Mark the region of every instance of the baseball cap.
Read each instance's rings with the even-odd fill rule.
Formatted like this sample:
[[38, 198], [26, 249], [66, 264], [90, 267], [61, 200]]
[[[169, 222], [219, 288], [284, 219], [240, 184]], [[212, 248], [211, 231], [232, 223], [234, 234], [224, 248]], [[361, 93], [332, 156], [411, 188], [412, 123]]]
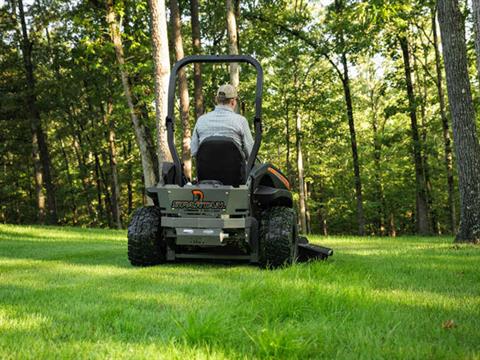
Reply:
[[229, 84], [225, 84], [220, 86], [217, 92], [217, 97], [222, 98], [228, 99], [237, 98], [238, 95], [235, 87]]

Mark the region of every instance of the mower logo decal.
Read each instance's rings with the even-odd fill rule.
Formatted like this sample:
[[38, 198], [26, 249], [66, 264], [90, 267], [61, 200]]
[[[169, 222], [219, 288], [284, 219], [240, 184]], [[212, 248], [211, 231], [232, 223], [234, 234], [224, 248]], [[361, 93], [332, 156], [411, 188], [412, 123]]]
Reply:
[[219, 210], [226, 209], [226, 205], [224, 201], [198, 201], [178, 200], [174, 200], [172, 203], [172, 208], [175, 209], [198, 210], [206, 210], [204, 209]]
[[204, 197], [204, 193], [200, 190], [192, 190], [193, 200], [194, 201], [203, 201]]
[[192, 201], [186, 200], [176, 200], [172, 201], [172, 208], [176, 209], [195, 210], [203, 210], [207, 209], [214, 210], [221, 210], [226, 209], [226, 205], [224, 201], [204, 201], [204, 194], [201, 190], [195, 189], [197, 190], [192, 190], [193, 199]]

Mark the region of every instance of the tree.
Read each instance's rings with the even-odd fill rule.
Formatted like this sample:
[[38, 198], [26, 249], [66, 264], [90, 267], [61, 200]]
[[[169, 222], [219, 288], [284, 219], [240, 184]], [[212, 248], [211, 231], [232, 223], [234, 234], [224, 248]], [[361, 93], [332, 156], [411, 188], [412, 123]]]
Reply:
[[39, 217], [42, 222], [45, 214], [44, 207], [43, 185], [45, 184], [47, 201], [47, 211], [48, 213], [47, 222], [53, 224], [57, 224], [57, 214], [55, 194], [55, 189], [51, 173], [51, 163], [47, 140], [42, 124], [37, 104], [36, 91], [36, 83], [34, 73], [34, 65], [32, 61], [32, 53], [33, 43], [29, 38], [22, 0], [18, 0], [18, 6], [20, 18], [23, 41], [22, 40], [23, 59], [27, 86], [26, 99], [26, 104], [29, 109], [32, 133], [32, 150], [35, 172], [35, 179], [37, 199], [37, 204], [39, 212]]
[[[173, 161], [168, 147], [166, 129], [166, 120], [168, 101], [167, 97], [170, 71], [170, 66], [167, 29], [166, 21], [165, 0], [149, 0], [149, 4], [151, 15], [151, 33], [153, 48], [155, 91], [156, 124], [157, 132], [157, 154], [159, 164], [166, 161]], [[163, 168], [159, 165], [159, 172]]]
[[[349, 74], [347, 53], [347, 49], [344, 37], [344, 30], [342, 25], [337, 32], [342, 69], [340, 70], [332, 61], [332, 64], [338, 73], [342, 83], [350, 134], [350, 138], [353, 162], [355, 188], [357, 208], [358, 234], [363, 236], [365, 232], [365, 222], [363, 206], [363, 196], [359, 160], [354, 117]], [[336, 14], [341, 20], [343, 25], [345, 25], [344, 9], [345, 7], [344, 0], [335, 0], [335, 10]]]
[[474, 23], [475, 45], [476, 58], [477, 76], [478, 81], [480, 82], [480, 0], [472, 0], [472, 6]]
[[[192, 41], [193, 53], [197, 55], [201, 54], [202, 50], [201, 45], [201, 37], [199, 15], [199, 0], [190, 0], [191, 18], [192, 37]], [[194, 67], [194, 95], [195, 115], [197, 119], [203, 114], [204, 110], [204, 105], [202, 85], [202, 71], [201, 64], [195, 62]]]
[[115, 124], [112, 118], [113, 102], [111, 97], [107, 102], [103, 118], [104, 124], [107, 130], [109, 153], [109, 159], [111, 182], [111, 207], [114, 223], [117, 230], [122, 228], [120, 200], [120, 186], [118, 177], [117, 162], [117, 151], [115, 141], [116, 141]]
[[456, 232], [456, 214], [454, 194], [453, 158], [451, 142], [450, 128], [445, 103], [445, 97], [443, 87], [443, 77], [441, 60], [436, 19], [436, 8], [432, 8], [431, 13], [431, 19], [433, 38], [433, 44], [435, 56], [436, 85], [439, 102], [440, 113], [442, 125], [444, 146], [444, 161], [447, 180], [448, 202], [449, 214], [450, 230], [452, 234]]
[[480, 242], [480, 148], [475, 121], [475, 115], [472, 98], [469, 77], [463, 17], [459, 8], [458, 0], [438, 0], [438, 14], [442, 39], [443, 51], [450, 107], [452, 115], [453, 131], [458, 172], [460, 199], [460, 225], [456, 238], [456, 242]]
[[300, 87], [304, 85], [305, 81], [300, 85], [299, 72], [299, 61], [298, 56], [294, 58], [293, 88], [295, 89], [294, 102], [295, 130], [295, 141], [297, 157], [297, 176], [299, 200], [298, 203], [298, 212], [300, 223], [300, 228], [303, 233], [308, 233], [307, 225], [306, 190], [304, 168], [304, 161], [302, 149], [303, 132], [302, 129], [302, 121], [299, 97]]
[[154, 164], [155, 160], [149, 150], [147, 131], [146, 127], [141, 123], [137, 115], [137, 111], [134, 106], [134, 102], [131, 90], [129, 77], [125, 65], [125, 60], [121, 35], [120, 30], [120, 26], [117, 20], [117, 16], [114, 7], [113, 0], [106, 0], [106, 17], [110, 32], [110, 36], [114, 46], [116, 57], [120, 70], [124, 93], [128, 106], [136, 137], [137, 144], [140, 150], [145, 187], [155, 186], [157, 177]]
[[[228, 39], [228, 47], [230, 55], [238, 55], [239, 51], [238, 46], [237, 22], [235, 14], [234, 4], [234, 0], [226, 0], [226, 16]], [[229, 68], [230, 70], [230, 81], [232, 85], [238, 88], [239, 84], [239, 63], [231, 63]]]
[[399, 37], [399, 41], [402, 52], [404, 67], [406, 87], [409, 107], [408, 108], [411, 124], [411, 131], [413, 154], [415, 168], [416, 190], [416, 210], [415, 214], [416, 218], [416, 224], [417, 234], [426, 235], [430, 233], [428, 214], [428, 205], [424, 165], [422, 161], [421, 142], [418, 129], [415, 94], [414, 93], [412, 77], [412, 71], [410, 63], [410, 52], [408, 40], [406, 36], [403, 35]]
[[[192, 178], [192, 168], [190, 146], [191, 133], [189, 115], [189, 103], [188, 84], [185, 69], [183, 68], [178, 72], [178, 77], [180, 101], [180, 111], [183, 134], [182, 137], [182, 157], [184, 173], [188, 178]], [[176, 59], [178, 61], [184, 57], [183, 43], [181, 31], [181, 14], [177, 0], [170, 0], [171, 26]]]

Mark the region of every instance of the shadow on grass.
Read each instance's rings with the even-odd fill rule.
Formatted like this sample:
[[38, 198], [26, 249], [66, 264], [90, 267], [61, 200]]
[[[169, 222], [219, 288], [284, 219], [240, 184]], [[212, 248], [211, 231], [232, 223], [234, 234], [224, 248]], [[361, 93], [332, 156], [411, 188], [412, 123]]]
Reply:
[[[126, 234], [122, 234], [126, 238], [122, 239], [105, 237], [104, 234], [100, 233], [100, 238], [95, 238], [99, 230], [82, 229], [81, 234], [75, 235], [74, 229], [68, 229], [73, 234], [64, 234], [61, 228], [47, 229], [51, 232], [59, 229], [60, 234], [52, 235], [46, 235], [39, 233], [17, 231], [13, 232], [8, 232], [0, 230], [0, 257], [14, 259], [28, 259], [42, 261], [59, 261], [67, 263], [83, 265], [104, 265], [115, 266], [125, 268], [132, 268], [127, 257], [127, 241]], [[199, 265], [219, 268], [223, 267], [240, 266], [248, 264], [248, 262], [241, 262], [216, 260], [212, 261], [204, 260], [182, 260], [175, 262], [180, 266]], [[71, 238], [68, 240], [61, 240], [66, 237]]]
[[30, 240], [27, 239], [23, 240], [15, 239], [17, 240], [0, 240], [0, 257], [12, 259], [27, 259], [43, 261], [57, 261], [68, 262], [73, 264], [96, 265], [107, 265], [121, 267], [130, 267], [126, 254], [126, 246], [114, 244], [113, 245], [99, 241], [95, 242], [75, 241], [62, 241], [58, 240], [54, 241]]
[[[106, 235], [104, 230], [102, 231], [86, 229], [75, 230], [70, 228], [65, 229], [56, 227], [50, 228], [42, 228], [38, 229], [34, 228], [30, 231], [20, 231], [16, 228], [11, 230], [4, 228], [0, 229], [0, 256], [11, 259], [29, 259], [43, 261], [58, 261], [69, 262], [73, 264], [100, 265], [106, 265], [122, 267], [130, 267], [126, 255], [126, 241], [119, 241], [118, 238]], [[47, 234], [42, 234], [43, 229]]]

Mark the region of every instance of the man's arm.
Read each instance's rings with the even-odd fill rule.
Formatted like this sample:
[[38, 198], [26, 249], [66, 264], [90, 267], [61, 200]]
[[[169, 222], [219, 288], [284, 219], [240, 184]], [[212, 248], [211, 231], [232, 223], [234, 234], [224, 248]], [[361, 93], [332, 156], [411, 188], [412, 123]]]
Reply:
[[195, 157], [198, 150], [199, 145], [199, 141], [197, 129], [197, 125], [195, 125], [192, 135], [190, 144], [191, 152], [192, 157]]
[[248, 122], [243, 116], [242, 119], [242, 127], [243, 143], [245, 147], [245, 149], [247, 153], [247, 157], [250, 156], [254, 143], [254, 142], [250, 129]]

